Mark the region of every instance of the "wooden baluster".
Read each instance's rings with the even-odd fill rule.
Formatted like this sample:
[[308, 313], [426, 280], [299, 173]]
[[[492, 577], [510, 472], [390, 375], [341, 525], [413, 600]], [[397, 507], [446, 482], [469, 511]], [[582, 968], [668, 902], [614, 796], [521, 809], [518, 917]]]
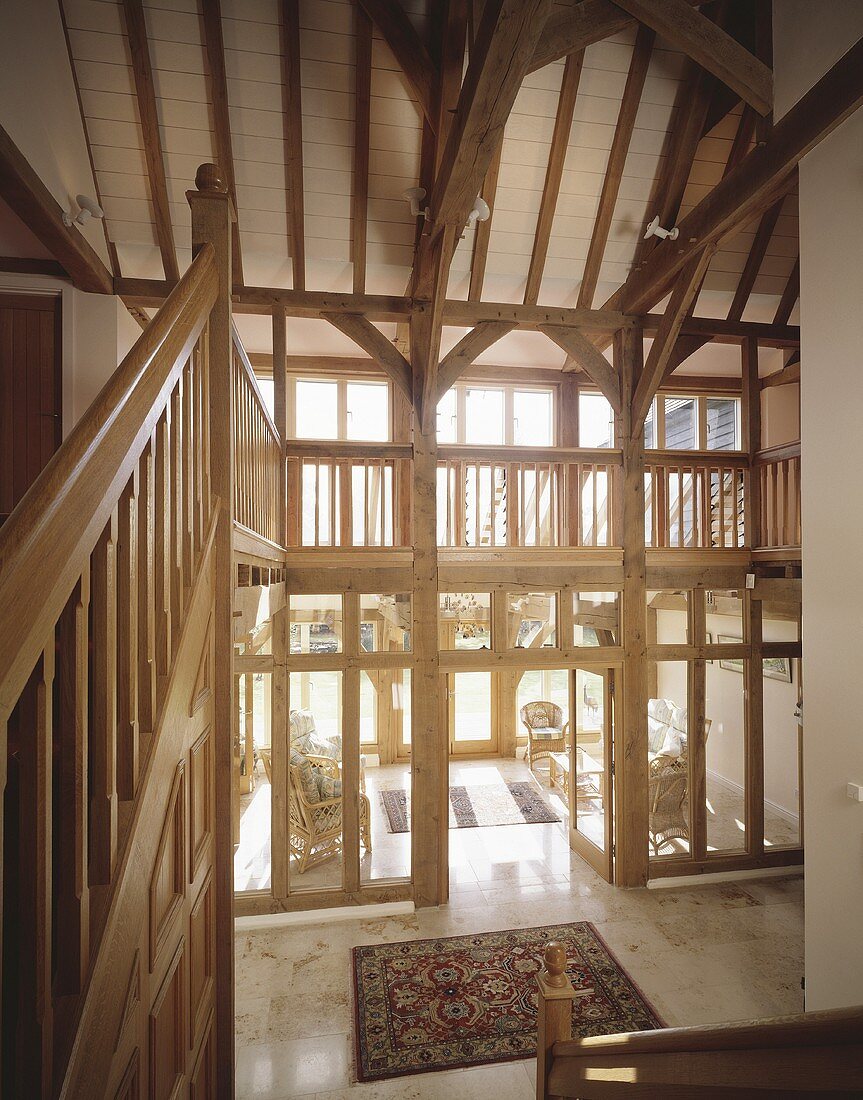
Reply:
[[58, 994], [78, 994], [83, 988], [89, 962], [88, 806], [88, 708], [90, 571], [88, 562], [58, 622], [58, 675], [59, 696], [57, 744], [58, 748], [58, 827], [56, 832], [61, 848], [56, 861], [56, 989]]
[[655, 497], [656, 527], [656, 537], [654, 546], [665, 548], [669, 545], [669, 496], [666, 478], [666, 468], [662, 466], [650, 467], [653, 480]]
[[116, 572], [117, 513], [116, 508], [93, 551], [91, 570], [92, 642], [92, 686], [90, 758], [91, 763], [89, 881], [91, 885], [107, 886], [112, 881], [117, 851], [117, 791], [116, 776], [117, 742], [116, 705], [117, 626], [116, 603], [117, 599]]
[[286, 459], [286, 545], [290, 547], [297, 547], [302, 545], [303, 484], [302, 470], [303, 464], [301, 459], [292, 457]]
[[574, 521], [575, 539], [574, 546], [584, 546], [584, 539], [582, 505], [582, 463], [577, 463], [570, 469], [574, 471], [574, 483], [572, 491], [572, 515], [570, 519], [571, 530]]
[[138, 561], [137, 569], [138, 687], [139, 731], [142, 752], [146, 750], [155, 724], [157, 679], [155, 653], [156, 585], [154, 571], [154, 496], [155, 492], [154, 463], [155, 444], [152, 436], [139, 461], [138, 475], [139, 479], [137, 501], [138, 512], [136, 520]]
[[782, 510], [783, 522], [783, 541], [782, 545], [787, 546], [792, 544], [790, 524], [790, 509], [789, 482], [791, 467], [791, 459], [783, 461], [783, 506]]
[[386, 492], [385, 475], [386, 463], [380, 459], [375, 462], [377, 474], [379, 498], [380, 526], [380, 547], [386, 545]]
[[592, 492], [592, 536], [591, 545], [595, 547], [598, 545], [598, 519], [599, 515], [598, 502], [598, 473], [596, 464], [591, 464]]
[[792, 529], [794, 540], [794, 545], [798, 546], [802, 546], [801, 509], [801, 484], [800, 480], [801, 470], [801, 458], [798, 456], [793, 459], [794, 480], [792, 501], [793, 505], [793, 518]]
[[165, 678], [169, 671], [172, 648], [171, 636], [172, 632], [170, 590], [170, 540], [169, 521], [171, 500], [168, 467], [168, 413], [166, 409], [156, 426], [154, 474], [154, 569], [156, 673], [159, 678]]
[[678, 539], [677, 544], [679, 548], [685, 547], [685, 537], [684, 516], [685, 512], [684, 501], [683, 469], [682, 466], [676, 467], [678, 492], [677, 498], [678, 508], [677, 524], [678, 530]]
[[[553, 1062], [553, 1048], [555, 1043], [571, 1039], [572, 1004], [578, 995], [566, 973], [567, 954], [565, 945], [551, 940], [544, 949], [544, 968], [536, 977], [538, 991], [536, 1100], [547, 1100], [551, 1095], [548, 1090], [548, 1078]], [[581, 993], [593, 992], [592, 988]]]
[[187, 594], [191, 590], [195, 557], [194, 547], [195, 509], [194, 457], [195, 451], [195, 441], [193, 407], [194, 395], [194, 382], [191, 356], [183, 370], [182, 409], [183, 439], [182, 462], [181, 466], [183, 499], [182, 552], [183, 575]]
[[205, 492], [203, 470], [203, 350], [200, 338], [192, 356], [193, 372], [193, 415], [194, 423], [193, 436], [194, 440], [193, 463], [193, 507], [194, 511], [193, 538], [194, 557], [195, 563], [203, 546], [204, 534]]
[[718, 476], [719, 524], [719, 544], [721, 548], [725, 548], [726, 544], [726, 515], [725, 492], [725, 468], [719, 467], [717, 472]]
[[710, 467], [701, 469], [700, 478], [701, 530], [701, 547], [710, 549], [711, 545], [710, 502], [710, 492], [711, 480]]
[[778, 488], [779, 466], [778, 462], [773, 462], [770, 467], [771, 479], [771, 498], [772, 504], [771, 527], [771, 535], [772, 541], [771, 545], [775, 547], [780, 545], [779, 538], [779, 527], [778, 523], [779, 505], [779, 492]]
[[139, 772], [138, 670], [138, 626], [137, 622], [138, 602], [137, 568], [138, 564], [137, 528], [139, 473], [137, 468], [120, 498], [118, 509], [117, 578], [117, 792], [120, 802], [128, 802], [135, 797]]
[[350, 460], [340, 460], [337, 464], [339, 491], [339, 546], [351, 546], [353, 542], [352, 517], [352, 497], [350, 481]]
[[53, 1035], [52, 895], [53, 883], [52, 815], [53, 803], [53, 713], [52, 700], [55, 654], [55, 633], [52, 627], [47, 644], [19, 702], [19, 835], [18, 891], [19, 899], [18, 957], [17, 1080], [21, 1096], [46, 1098], [52, 1095]]
[[209, 523], [212, 510], [211, 487], [212, 483], [211, 460], [210, 390], [210, 330], [208, 321], [205, 331], [205, 337], [201, 345], [202, 361], [201, 387], [202, 391], [202, 470], [204, 510], [204, 531]]
[[363, 545], [368, 546], [373, 545], [373, 537], [372, 526], [370, 518], [370, 481], [368, 460], [362, 460], [363, 480]]

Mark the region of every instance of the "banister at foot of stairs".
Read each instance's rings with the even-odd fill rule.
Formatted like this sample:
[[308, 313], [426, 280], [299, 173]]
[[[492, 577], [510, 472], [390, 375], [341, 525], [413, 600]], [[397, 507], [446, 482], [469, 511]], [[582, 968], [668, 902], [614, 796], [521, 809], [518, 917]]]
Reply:
[[863, 1097], [863, 1007], [820, 1011], [780, 1018], [571, 1039], [572, 1004], [579, 995], [565, 974], [566, 956], [563, 944], [551, 942], [545, 947], [545, 969], [538, 974], [537, 1100], [612, 1098], [695, 1098], [722, 1095], [737, 1098], [801, 1096]]

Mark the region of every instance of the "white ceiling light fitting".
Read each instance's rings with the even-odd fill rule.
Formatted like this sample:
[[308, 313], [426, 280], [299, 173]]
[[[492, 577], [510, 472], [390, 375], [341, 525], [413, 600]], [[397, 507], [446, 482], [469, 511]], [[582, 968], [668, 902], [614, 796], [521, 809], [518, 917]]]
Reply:
[[645, 240], [655, 236], [661, 239], [668, 239], [673, 240], [677, 239], [679, 232], [678, 226], [668, 230], [660, 226], [659, 221], [659, 214], [650, 221], [643, 236]]
[[423, 209], [420, 204], [425, 197], [427, 193], [425, 188], [419, 186], [406, 189], [403, 193], [403, 198], [409, 203], [411, 216], [415, 218], [420, 217], [427, 219], [429, 216], [429, 209], [426, 205]]
[[481, 196], [477, 196], [469, 214], [467, 223], [468, 227], [474, 227], [477, 222], [484, 222], [490, 217], [490, 209], [487, 203]]
[[62, 218], [64, 225], [70, 227], [75, 223], [83, 226], [93, 217], [100, 219], [104, 218], [104, 211], [94, 200], [83, 194], [78, 194], [75, 199], [79, 209], [77, 213], [64, 211]]

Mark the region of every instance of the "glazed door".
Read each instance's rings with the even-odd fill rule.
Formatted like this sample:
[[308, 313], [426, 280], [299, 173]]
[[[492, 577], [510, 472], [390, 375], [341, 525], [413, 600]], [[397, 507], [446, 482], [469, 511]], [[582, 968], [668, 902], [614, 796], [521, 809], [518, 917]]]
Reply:
[[498, 731], [496, 694], [494, 690], [493, 672], [460, 672], [449, 674], [447, 678], [448, 694], [448, 722], [451, 755], [492, 755], [498, 752]]
[[572, 688], [569, 790], [570, 812], [570, 846], [609, 882], [613, 881], [613, 757], [614, 723], [617, 700], [615, 688], [615, 671], [607, 668], [579, 667], [573, 670]]

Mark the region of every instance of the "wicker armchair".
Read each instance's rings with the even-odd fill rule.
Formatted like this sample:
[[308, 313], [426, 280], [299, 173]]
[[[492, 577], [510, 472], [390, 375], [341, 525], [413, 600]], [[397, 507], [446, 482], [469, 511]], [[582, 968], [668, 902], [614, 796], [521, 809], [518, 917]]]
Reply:
[[561, 753], [566, 751], [566, 744], [569, 722], [563, 722], [563, 712], [560, 706], [550, 701], [531, 701], [520, 708], [520, 719], [527, 732], [528, 740], [525, 752], [525, 757], [532, 771], [537, 760], [550, 757], [552, 753]]
[[[649, 836], [654, 854], [658, 856], [662, 848], [675, 839], [686, 841], [690, 838], [688, 800], [688, 743], [684, 738], [680, 755], [675, 757], [659, 754], [649, 761]], [[709, 734], [711, 719], [706, 719], [704, 725], [705, 743]]]
[[[290, 851], [298, 860], [299, 874], [342, 851], [342, 794], [314, 801], [309, 795], [303, 780], [301, 763], [290, 763]], [[332, 780], [334, 786], [341, 783], [338, 761], [322, 756], [309, 755], [304, 757], [313, 768]], [[371, 852], [370, 803], [366, 794], [361, 792], [359, 798], [360, 822], [360, 840], [367, 852]]]

